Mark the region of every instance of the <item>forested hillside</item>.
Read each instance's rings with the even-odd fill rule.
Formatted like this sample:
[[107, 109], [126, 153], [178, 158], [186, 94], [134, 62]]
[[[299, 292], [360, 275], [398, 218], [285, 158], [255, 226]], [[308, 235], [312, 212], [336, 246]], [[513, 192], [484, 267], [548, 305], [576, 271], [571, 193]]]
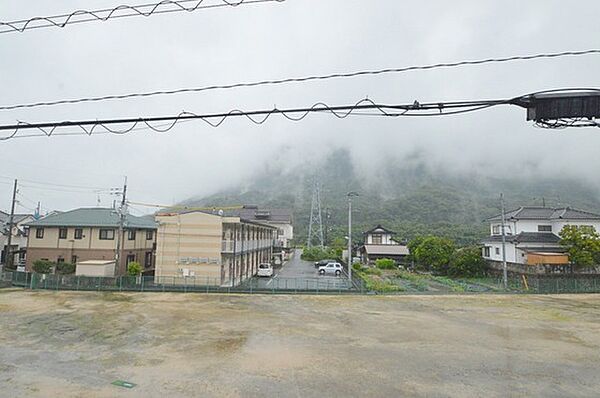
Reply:
[[288, 207], [294, 210], [296, 238], [301, 243], [306, 237], [310, 210], [313, 178], [318, 174], [321, 185], [321, 199], [327, 240], [346, 236], [347, 210], [346, 193], [351, 190], [359, 192], [360, 196], [354, 199], [353, 224], [353, 236], [359, 239], [361, 232], [379, 223], [396, 231], [400, 239], [409, 239], [420, 234], [434, 234], [451, 238], [462, 244], [476, 242], [488, 232], [484, 219], [500, 212], [499, 192], [505, 193], [507, 209], [524, 205], [571, 206], [593, 211], [600, 211], [599, 193], [582, 182], [563, 179], [497, 179], [476, 175], [457, 175], [430, 172], [427, 167], [419, 165], [408, 168], [394, 167], [389, 168], [375, 180], [358, 177], [345, 152], [339, 151], [322, 165], [300, 168], [293, 173], [264, 175], [249, 184], [246, 189], [229, 191], [203, 198], [190, 199], [183, 204], [193, 206], [220, 206], [244, 204], [253, 204], [269, 207]]

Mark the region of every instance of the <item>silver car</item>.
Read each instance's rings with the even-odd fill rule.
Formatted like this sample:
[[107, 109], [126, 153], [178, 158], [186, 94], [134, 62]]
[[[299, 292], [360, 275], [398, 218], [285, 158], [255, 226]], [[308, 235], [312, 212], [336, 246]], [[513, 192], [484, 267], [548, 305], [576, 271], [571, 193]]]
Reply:
[[319, 267], [318, 271], [320, 275], [329, 274], [333, 274], [337, 276], [341, 275], [343, 269], [340, 263], [334, 262], [330, 262], [325, 265]]

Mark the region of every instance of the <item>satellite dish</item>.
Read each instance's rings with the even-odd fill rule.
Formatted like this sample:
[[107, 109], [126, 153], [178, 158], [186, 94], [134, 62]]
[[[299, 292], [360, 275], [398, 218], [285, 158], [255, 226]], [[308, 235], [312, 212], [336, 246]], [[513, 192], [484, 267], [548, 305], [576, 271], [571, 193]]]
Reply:
[[219, 216], [223, 216], [224, 214], [223, 210], [221, 209], [219, 209], [218, 214]]

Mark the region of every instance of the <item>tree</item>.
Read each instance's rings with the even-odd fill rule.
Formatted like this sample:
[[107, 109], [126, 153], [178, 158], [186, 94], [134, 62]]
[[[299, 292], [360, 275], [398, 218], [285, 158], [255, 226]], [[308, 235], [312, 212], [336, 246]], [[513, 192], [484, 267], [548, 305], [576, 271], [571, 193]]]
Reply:
[[396, 263], [393, 259], [383, 258], [381, 259], [377, 259], [375, 262], [375, 266], [380, 269], [395, 269], [396, 267]]
[[127, 270], [128, 275], [131, 276], [138, 276], [142, 273], [142, 269], [141, 265], [137, 262], [133, 261], [135, 262], [132, 262], [128, 263]]
[[76, 265], [71, 263], [63, 262], [61, 262], [56, 264], [56, 272], [60, 274], [71, 274], [75, 273], [76, 267]]
[[460, 276], [465, 277], [470, 277], [479, 276], [483, 274], [486, 268], [486, 263], [482, 256], [480, 247], [474, 246], [459, 249], [455, 252], [451, 259], [448, 269], [448, 275], [452, 277], [456, 277]]
[[42, 274], [49, 274], [52, 270], [53, 268], [56, 264], [50, 261], [46, 260], [37, 260], [33, 262], [32, 268], [34, 272]]
[[418, 240], [418, 244], [411, 245], [413, 248], [413, 257], [418, 265], [422, 266], [434, 272], [446, 275], [450, 261], [455, 250], [454, 242], [448, 239], [434, 236], [427, 236]]
[[567, 251], [571, 263], [577, 267], [591, 267], [600, 263], [600, 236], [593, 226], [585, 226], [565, 225], [559, 234], [561, 239], [560, 243]]

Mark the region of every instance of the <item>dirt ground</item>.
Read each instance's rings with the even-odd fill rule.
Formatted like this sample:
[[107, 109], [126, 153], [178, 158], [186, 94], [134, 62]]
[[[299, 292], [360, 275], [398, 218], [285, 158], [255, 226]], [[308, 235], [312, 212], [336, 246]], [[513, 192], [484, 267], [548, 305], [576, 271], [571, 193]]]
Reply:
[[[556, 296], [349, 296], [301, 296], [169, 294], [156, 293], [138, 294], [30, 291], [4, 289], [0, 291], [0, 397], [321, 397], [400, 397], [411, 396], [434, 397], [585, 397], [598, 396], [600, 389], [600, 295]], [[138, 384], [131, 390], [109, 384], [117, 378]]]

